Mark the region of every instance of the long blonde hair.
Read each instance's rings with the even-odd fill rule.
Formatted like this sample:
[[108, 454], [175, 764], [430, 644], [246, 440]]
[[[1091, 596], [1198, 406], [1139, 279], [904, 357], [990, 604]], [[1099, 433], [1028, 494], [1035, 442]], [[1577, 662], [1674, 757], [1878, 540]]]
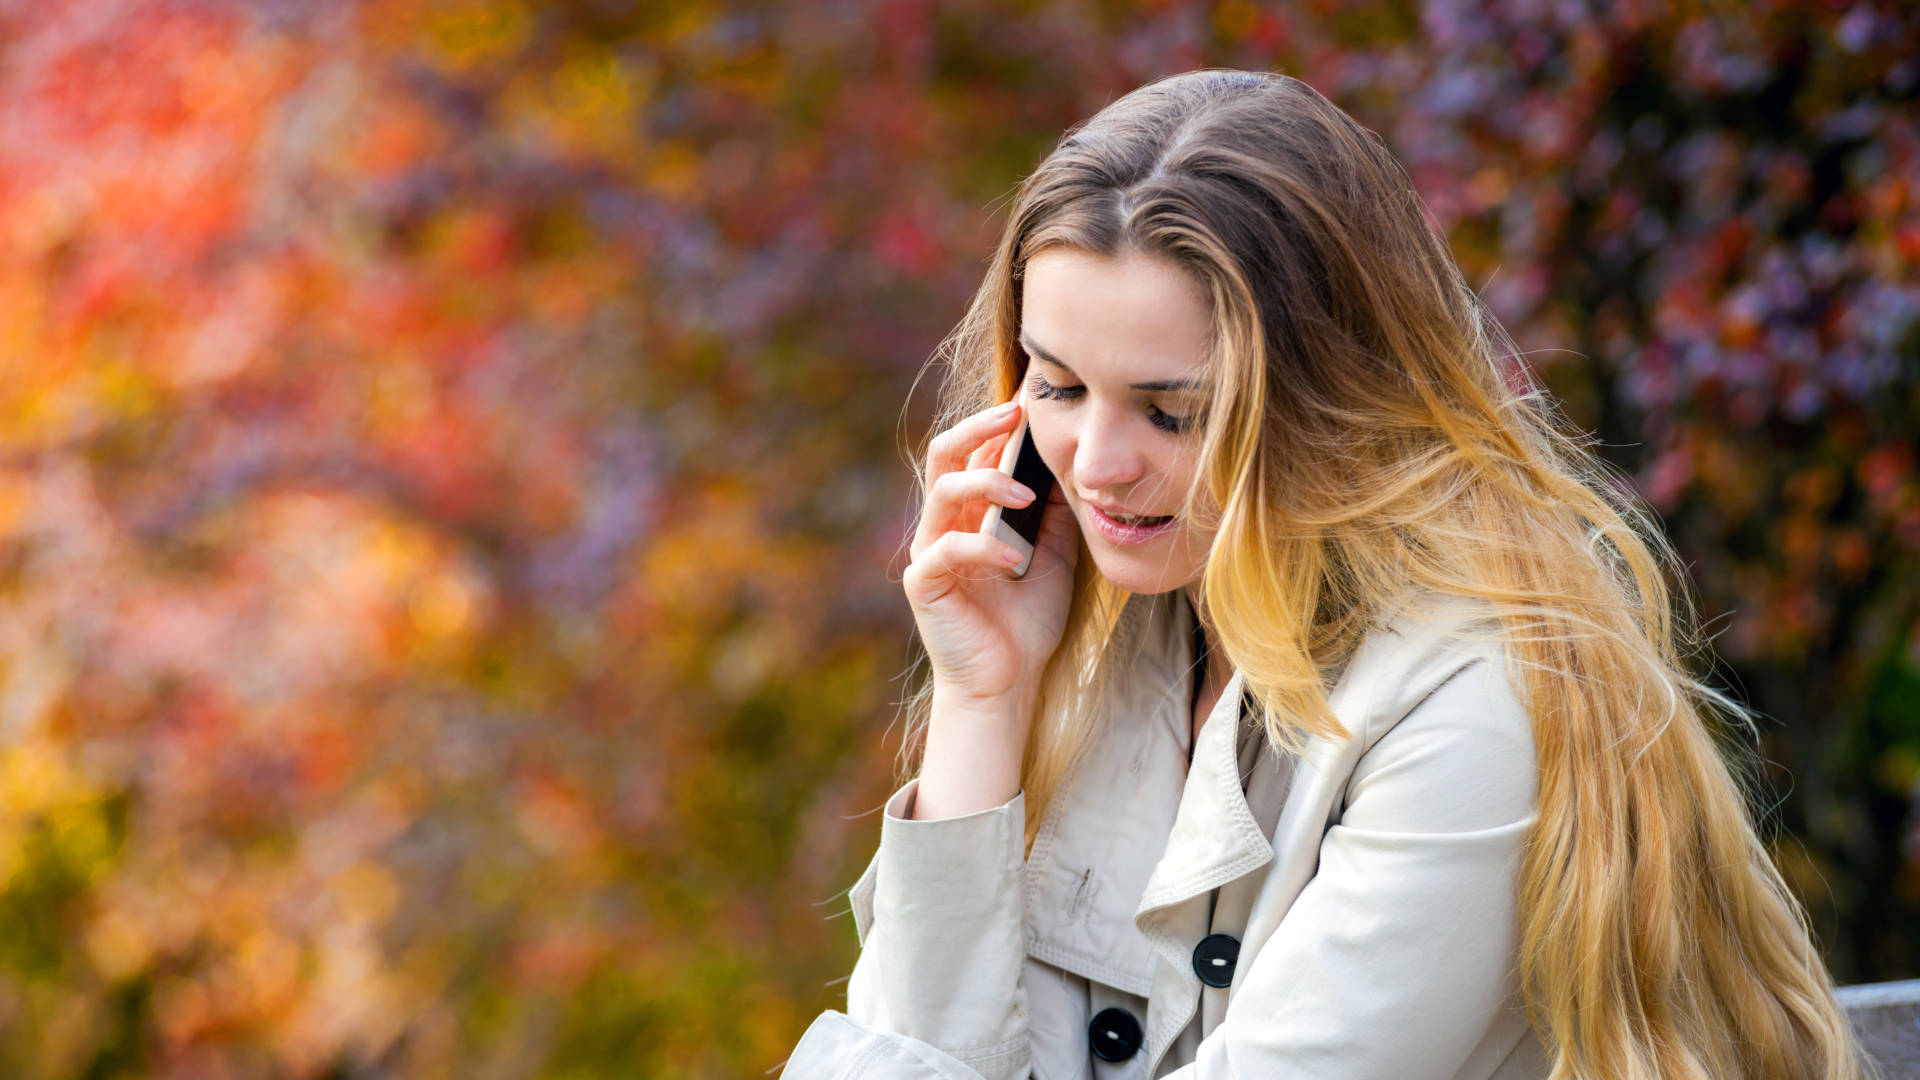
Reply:
[[[1689, 671], [1703, 644], [1677, 557], [1628, 483], [1563, 427], [1505, 331], [1465, 282], [1404, 172], [1376, 136], [1297, 78], [1206, 69], [1160, 80], [1129, 93], [1069, 132], [1019, 187], [1008, 224], [976, 299], [934, 359], [950, 366], [933, 430], [1015, 394], [1026, 368], [1017, 340], [1023, 267], [1037, 252], [1061, 245], [1105, 256], [1140, 253], [1175, 263], [1202, 284], [1213, 308], [1197, 478], [1182, 512], [1218, 529], [1197, 591], [1229, 662], [1243, 674], [1275, 747], [1297, 749], [1307, 736], [1346, 737], [1327, 706], [1327, 681], [1377, 618], [1420, 589], [1490, 604], [1513, 684], [1530, 708], [1538, 760], [1538, 810], [1519, 873], [1520, 975], [1532, 1024], [1553, 1056], [1553, 1079], [1862, 1077], [1864, 1064], [1800, 906], [1772, 862], [1747, 811], [1756, 785], [1748, 710]], [[1066, 635], [1047, 667], [1023, 768], [1028, 845], [1077, 754], [1094, 735], [1125, 593], [1100, 579], [1082, 539]], [[931, 701], [927, 684], [909, 699], [903, 766], [910, 768]]]

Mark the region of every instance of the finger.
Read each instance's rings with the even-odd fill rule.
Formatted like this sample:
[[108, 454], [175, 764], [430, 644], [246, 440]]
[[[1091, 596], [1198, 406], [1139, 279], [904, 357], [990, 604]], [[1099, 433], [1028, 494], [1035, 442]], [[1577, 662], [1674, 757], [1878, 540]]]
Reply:
[[1037, 495], [998, 468], [981, 467], [942, 475], [930, 487], [912, 548], [916, 555], [950, 531], [977, 532], [980, 516], [971, 512], [981, 500], [1012, 508], [1028, 506]]
[[968, 416], [935, 437], [929, 444], [925, 482], [929, 485], [942, 474], [966, 468], [970, 454], [989, 437], [1013, 429], [1019, 413], [1016, 401]]
[[1066, 499], [1060, 485], [1056, 483], [1050, 493], [1043, 515], [1039, 546], [1067, 554], [1073, 553], [1076, 549], [1078, 529], [1073, 509]]
[[960, 582], [1004, 576], [1003, 572], [1018, 562], [1022, 556], [1013, 547], [996, 538], [982, 533], [948, 532], [939, 538], [909, 565], [903, 575], [903, 582], [909, 599], [923, 604], [934, 602], [953, 590]]
[[999, 462], [1006, 445], [1012, 436], [1012, 430], [991, 436], [968, 457], [967, 465], [969, 469], [983, 466], [997, 468]]

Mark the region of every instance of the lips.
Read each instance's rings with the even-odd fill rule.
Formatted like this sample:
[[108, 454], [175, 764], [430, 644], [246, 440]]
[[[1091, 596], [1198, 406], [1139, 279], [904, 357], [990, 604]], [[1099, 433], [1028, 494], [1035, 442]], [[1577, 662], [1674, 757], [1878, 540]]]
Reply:
[[1108, 516], [1117, 520], [1132, 519], [1146, 519], [1144, 523], [1148, 525], [1156, 524], [1171, 517], [1173, 515], [1157, 515], [1129, 510], [1089, 501], [1088, 505], [1092, 506]]

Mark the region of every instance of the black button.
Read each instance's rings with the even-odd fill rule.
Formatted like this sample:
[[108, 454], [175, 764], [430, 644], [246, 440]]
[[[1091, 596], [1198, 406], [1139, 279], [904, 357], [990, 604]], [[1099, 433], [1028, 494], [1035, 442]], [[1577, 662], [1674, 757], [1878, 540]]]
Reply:
[[1107, 1007], [1094, 1016], [1089, 1025], [1089, 1039], [1092, 1052], [1103, 1061], [1115, 1062], [1127, 1059], [1139, 1049], [1142, 1041], [1142, 1031], [1138, 1022], [1127, 1010], [1117, 1007]]
[[1217, 933], [1203, 938], [1193, 950], [1192, 959], [1194, 970], [1204, 984], [1218, 988], [1228, 987], [1231, 982], [1239, 949], [1239, 942], [1229, 934]]

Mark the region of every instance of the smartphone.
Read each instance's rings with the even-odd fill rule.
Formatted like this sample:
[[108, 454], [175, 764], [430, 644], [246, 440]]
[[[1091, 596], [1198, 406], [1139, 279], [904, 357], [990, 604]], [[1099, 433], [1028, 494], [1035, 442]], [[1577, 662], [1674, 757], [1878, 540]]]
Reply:
[[1023, 577], [1030, 567], [1055, 479], [1029, 437], [1027, 401], [1021, 394], [1021, 419], [1002, 449], [997, 467], [1034, 492], [1036, 497], [1024, 507], [1008, 508], [996, 503], [990, 504], [979, 531], [996, 537], [1021, 553], [1022, 558], [1012, 569], [1014, 577]]

